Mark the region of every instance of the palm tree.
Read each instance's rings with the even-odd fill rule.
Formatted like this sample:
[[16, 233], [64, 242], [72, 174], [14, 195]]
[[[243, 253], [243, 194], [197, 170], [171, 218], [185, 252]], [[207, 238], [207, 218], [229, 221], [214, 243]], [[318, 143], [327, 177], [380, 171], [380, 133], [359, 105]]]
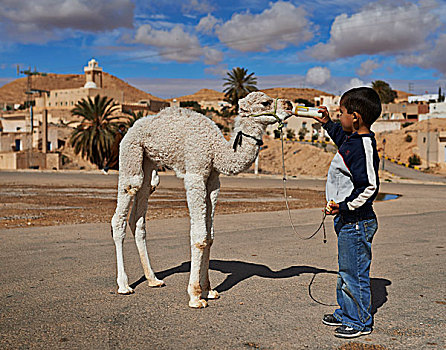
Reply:
[[82, 157], [88, 159], [91, 163], [96, 164], [99, 168], [103, 168], [104, 162], [109, 156], [111, 147], [118, 124], [115, 120], [120, 118], [112, 115], [118, 108], [118, 104], [114, 102], [112, 98], [103, 97], [96, 95], [93, 100], [89, 97], [80, 101], [76, 104], [75, 108], [71, 110], [71, 114], [82, 118], [81, 122], [73, 132], [70, 138], [70, 143], [76, 154], [81, 153]]
[[147, 114], [145, 114], [141, 111], [139, 111], [136, 113], [133, 111], [129, 111], [131, 112], [126, 112], [124, 113], [128, 114], [127, 119], [128, 119], [124, 124], [127, 130], [131, 127], [132, 127], [135, 122], [139, 119], [147, 116]]
[[226, 100], [229, 102], [237, 109], [238, 107], [238, 101], [243, 98], [251, 92], [258, 90], [256, 86], [258, 78], [254, 77], [254, 73], [247, 75], [248, 71], [244, 68], [237, 67], [232, 69], [233, 70], [227, 73], [228, 77], [224, 79], [226, 81], [223, 86], [228, 86], [224, 89]]

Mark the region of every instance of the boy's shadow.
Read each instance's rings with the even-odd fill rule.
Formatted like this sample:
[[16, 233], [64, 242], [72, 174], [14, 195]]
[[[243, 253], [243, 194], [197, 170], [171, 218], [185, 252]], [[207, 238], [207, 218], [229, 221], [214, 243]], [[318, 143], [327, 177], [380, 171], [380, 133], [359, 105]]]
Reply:
[[[256, 276], [267, 278], [288, 278], [298, 276], [302, 274], [312, 274], [316, 275], [321, 273], [336, 274], [338, 272], [309, 266], [293, 266], [277, 271], [272, 271], [268, 266], [264, 265], [239, 261], [215, 260], [210, 260], [210, 270], [218, 271], [227, 274], [226, 279], [214, 289], [220, 293], [228, 290], [244, 280]], [[372, 314], [375, 314], [378, 308], [382, 306], [387, 300], [387, 291], [386, 287], [390, 285], [391, 281], [379, 278], [371, 278], [372, 304]], [[163, 279], [172, 275], [179, 273], [185, 273], [190, 272], [190, 262], [183, 262], [181, 265], [156, 273], [157, 278]], [[137, 281], [130, 285], [131, 288], [135, 288], [147, 279], [143, 276]], [[334, 286], [327, 286], [327, 288], [333, 288], [333, 294], [336, 285], [334, 281]]]

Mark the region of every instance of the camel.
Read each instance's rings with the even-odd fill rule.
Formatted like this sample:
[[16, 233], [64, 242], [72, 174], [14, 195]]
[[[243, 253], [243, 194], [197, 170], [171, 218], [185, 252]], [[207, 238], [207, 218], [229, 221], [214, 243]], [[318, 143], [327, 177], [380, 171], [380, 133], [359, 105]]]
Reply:
[[117, 258], [117, 281], [119, 294], [129, 294], [134, 292], [130, 286], [124, 269], [123, 252], [127, 216], [132, 198], [133, 205], [128, 224], [134, 236], [146, 279], [150, 287], [159, 287], [165, 285], [162, 280], [157, 279], [150, 263], [146, 245], [146, 213], [148, 206], [148, 199], [160, 182], [156, 169], [163, 166], [173, 169], [178, 177], [184, 180], [190, 219], [191, 268], [187, 291], [189, 295], [189, 306], [193, 308], [202, 308], [207, 306], [207, 299], [215, 299], [219, 297], [218, 292], [211, 289], [208, 272], [209, 267], [210, 249], [214, 239], [213, 219], [220, 187], [219, 174], [234, 175], [246, 169], [255, 161], [262, 143], [262, 137], [268, 125], [283, 121], [289, 116], [292, 105], [289, 101], [271, 98], [262, 92], [252, 92], [239, 102], [239, 113], [235, 120], [233, 135], [228, 143], [215, 123], [203, 115], [188, 109], [174, 107], [166, 108], [155, 116], [146, 117], [137, 121], [124, 137], [120, 146], [117, 206], [111, 222]]

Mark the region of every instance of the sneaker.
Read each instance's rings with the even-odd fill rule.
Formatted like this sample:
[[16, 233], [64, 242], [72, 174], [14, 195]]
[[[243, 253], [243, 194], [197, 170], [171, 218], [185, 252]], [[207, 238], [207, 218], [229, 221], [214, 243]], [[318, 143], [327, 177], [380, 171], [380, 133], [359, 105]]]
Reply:
[[341, 326], [342, 324], [342, 322], [338, 321], [334, 316], [333, 314], [327, 314], [325, 315], [324, 315], [322, 320], [323, 324], [331, 326]]
[[371, 333], [371, 329], [365, 329], [361, 331], [345, 325], [341, 325], [341, 326], [335, 329], [335, 336], [341, 338], [353, 338], [358, 337], [362, 335], [366, 335]]

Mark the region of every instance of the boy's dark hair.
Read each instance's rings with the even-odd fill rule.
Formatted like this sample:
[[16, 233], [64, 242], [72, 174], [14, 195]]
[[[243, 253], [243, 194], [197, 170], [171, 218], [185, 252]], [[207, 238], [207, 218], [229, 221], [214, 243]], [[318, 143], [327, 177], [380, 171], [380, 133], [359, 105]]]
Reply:
[[360, 114], [364, 123], [369, 127], [378, 119], [381, 114], [382, 109], [381, 105], [381, 101], [379, 96], [376, 91], [369, 87], [361, 87], [355, 88], [349, 90], [343, 94], [340, 101], [340, 105], [345, 107], [349, 114], [356, 112]]

